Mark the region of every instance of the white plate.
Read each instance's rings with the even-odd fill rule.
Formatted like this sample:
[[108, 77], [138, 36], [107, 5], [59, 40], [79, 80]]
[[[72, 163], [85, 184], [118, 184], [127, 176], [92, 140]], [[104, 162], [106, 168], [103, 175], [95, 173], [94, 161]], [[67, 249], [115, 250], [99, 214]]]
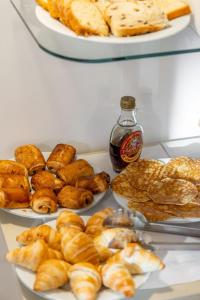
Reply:
[[83, 36], [79, 36], [67, 27], [62, 24], [62, 23], [51, 17], [49, 13], [40, 6], [36, 6], [36, 16], [41, 23], [48, 28], [61, 34], [66, 35], [66, 39], [68, 37], [82, 40], [86, 42], [94, 42], [108, 44], [131, 44], [140, 43], [158, 40], [172, 36], [176, 34], [181, 31], [189, 25], [191, 17], [192, 16], [188, 15], [169, 21], [170, 27], [164, 29], [160, 31], [150, 33], [142, 35], [130, 37], [118, 37], [110, 36], [106, 37], [94, 36], [85, 37]]
[[[55, 213], [47, 214], [39, 214], [35, 212], [30, 208], [22, 208], [18, 209], [2, 209], [5, 211], [11, 214], [21, 217], [36, 219], [50, 219], [48, 220], [57, 218], [59, 214], [62, 211], [67, 209], [65, 208], [58, 208], [58, 209]], [[103, 198], [107, 192], [103, 192], [96, 195], [94, 195], [94, 199], [92, 203], [86, 207], [85, 208], [77, 209], [71, 209], [75, 213], [80, 214], [86, 211], [87, 211], [98, 204]], [[95, 160], [92, 159], [92, 155], [88, 154], [80, 154], [82, 155], [77, 155], [77, 159], [81, 158], [86, 160], [91, 164], [94, 169], [96, 173], [103, 171], [99, 168], [101, 167], [97, 165]], [[42, 152], [46, 160], [50, 154], [50, 152]], [[11, 158], [12, 161], [15, 158]], [[67, 208], [69, 211], [70, 209]]]
[[[171, 223], [182, 223], [199, 222], [200, 220], [200, 218], [170, 218], [169, 220], [163, 221], [161, 222], [166, 224]], [[117, 203], [122, 207], [126, 209], [128, 209], [128, 202], [126, 198], [121, 196], [122, 195], [117, 194], [116, 192], [112, 191], [114, 197]], [[169, 159], [171, 158], [163, 158], [159, 160], [165, 163], [166, 163], [171, 160]], [[145, 203], [144, 204], [145, 206]]]
[[[16, 272], [21, 282], [29, 289], [34, 293], [46, 299], [53, 300], [76, 300], [75, 296], [73, 294], [70, 289], [69, 285], [66, 285], [65, 288], [56, 289], [51, 291], [45, 292], [40, 293], [33, 291], [33, 286], [35, 278], [35, 274], [32, 272], [24, 269], [20, 267], [16, 267]], [[112, 291], [111, 290], [106, 288], [102, 288], [98, 293], [98, 300], [112, 300], [123, 299], [125, 298], [121, 295]], [[144, 274], [146, 275], [142, 275], [134, 276], [134, 277], [136, 281], [136, 285], [137, 289], [139, 287], [149, 278], [150, 274]], [[54, 228], [55, 228], [56, 221], [54, 220], [52, 221], [45, 223], [49, 225]], [[83, 220], [87, 223], [88, 216], [82, 216]]]

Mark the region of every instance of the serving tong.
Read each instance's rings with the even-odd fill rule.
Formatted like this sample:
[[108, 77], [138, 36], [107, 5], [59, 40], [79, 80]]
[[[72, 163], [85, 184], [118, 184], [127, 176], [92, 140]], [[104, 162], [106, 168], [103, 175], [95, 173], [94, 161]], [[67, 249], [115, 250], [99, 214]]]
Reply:
[[[155, 232], [167, 234], [172, 234], [190, 237], [195, 237], [200, 238], [200, 229], [191, 227], [187, 227], [179, 225], [159, 223], [149, 222], [147, 220], [143, 214], [137, 211], [131, 212], [122, 208], [120, 208], [114, 211], [113, 215], [107, 217], [104, 221], [103, 225], [108, 228], [113, 228], [117, 227], [126, 228], [133, 230], [138, 230], [150, 232]], [[142, 237], [143, 236], [138, 236], [138, 241], [143, 247], [153, 251], [156, 250], [200, 250], [200, 241], [197, 243], [176, 243], [160, 242], [158, 243], [154, 242], [146, 243]]]

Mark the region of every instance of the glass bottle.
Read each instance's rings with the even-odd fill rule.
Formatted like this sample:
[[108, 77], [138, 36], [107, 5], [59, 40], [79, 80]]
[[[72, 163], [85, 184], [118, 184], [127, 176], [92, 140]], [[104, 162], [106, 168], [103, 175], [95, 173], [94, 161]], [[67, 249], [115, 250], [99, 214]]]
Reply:
[[142, 151], [143, 143], [143, 129], [141, 125], [137, 123], [135, 109], [136, 105], [136, 101], [134, 97], [129, 96], [125, 96], [121, 98], [120, 104], [121, 108], [121, 113], [118, 119], [111, 132], [110, 138], [109, 151], [112, 164], [114, 171], [121, 172], [130, 162], [137, 161], [140, 157]]

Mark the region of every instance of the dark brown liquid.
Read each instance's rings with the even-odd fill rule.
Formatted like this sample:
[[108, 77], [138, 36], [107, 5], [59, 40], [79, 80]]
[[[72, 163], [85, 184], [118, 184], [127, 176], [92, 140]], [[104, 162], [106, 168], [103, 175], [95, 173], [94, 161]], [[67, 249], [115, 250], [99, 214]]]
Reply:
[[110, 156], [114, 171], [119, 172], [121, 172], [128, 164], [129, 163], [125, 162], [121, 159], [120, 152], [120, 145], [115, 145], [111, 143], [110, 142], [109, 149]]

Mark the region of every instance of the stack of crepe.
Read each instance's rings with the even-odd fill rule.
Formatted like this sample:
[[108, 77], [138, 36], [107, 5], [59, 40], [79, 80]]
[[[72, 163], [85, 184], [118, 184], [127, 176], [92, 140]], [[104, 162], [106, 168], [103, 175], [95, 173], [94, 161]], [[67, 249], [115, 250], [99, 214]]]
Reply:
[[200, 217], [200, 160], [192, 159], [188, 157], [178, 157], [170, 160], [167, 164], [154, 160], [147, 160], [143, 159], [128, 165], [123, 172], [118, 175], [112, 182], [112, 188], [114, 192], [128, 200], [128, 207], [132, 210], [140, 211], [149, 221], [163, 221], [172, 218], [196, 218]]

